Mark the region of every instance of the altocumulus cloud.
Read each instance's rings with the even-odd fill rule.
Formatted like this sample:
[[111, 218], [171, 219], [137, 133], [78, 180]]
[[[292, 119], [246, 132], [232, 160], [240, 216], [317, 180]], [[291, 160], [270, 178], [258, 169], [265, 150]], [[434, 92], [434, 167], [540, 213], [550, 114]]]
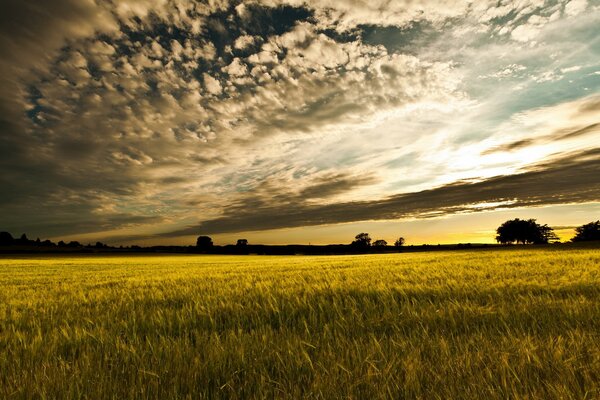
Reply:
[[[579, 0], [567, 2], [511, 1], [387, 2], [265, 0], [200, 2], [179, 0], [73, 1], [7, 1], [0, 25], [0, 97], [2, 217], [6, 229], [26, 229], [49, 235], [117, 230], [139, 225], [148, 232], [169, 231], [168, 226], [189, 225], [190, 218], [203, 221], [199, 226], [207, 231], [224, 232], [425, 215], [437, 210], [442, 213], [469, 210], [464, 205], [510, 198], [520, 204], [540, 204], [530, 199], [538, 194], [513, 195], [498, 186], [499, 178], [475, 184], [455, 184], [407, 194], [390, 194], [388, 172], [375, 169], [366, 161], [377, 153], [361, 154], [368, 146], [347, 150], [336, 166], [328, 165], [325, 146], [335, 146], [335, 140], [352, 143], [372, 127], [374, 121], [385, 121], [417, 110], [440, 109], [451, 114], [473, 101], [465, 66], [442, 51], [433, 56], [437, 43], [422, 51], [411, 41], [419, 27], [458, 38], [464, 31], [497, 37], [498, 43], [532, 47], [547, 28], [597, 8]], [[500, 152], [537, 143], [587, 136], [598, 133], [594, 116], [572, 127], [547, 126], [542, 138], [505, 137], [493, 148]], [[545, 166], [543, 177], [566, 175], [585, 167], [589, 161], [563, 166], [560, 156], [556, 166]], [[367, 40], [377, 28], [386, 28], [406, 42], [401, 51], [385, 41]], [[592, 201], [597, 192], [570, 199], [562, 188], [549, 201]], [[537, 172], [519, 170], [514, 182], [522, 182], [525, 177]], [[262, 223], [269, 212], [281, 215], [274, 223]], [[179, 234], [193, 233], [195, 227], [174, 230]], [[308, 147], [324, 149], [313, 153], [297, 151]], [[453, 201], [441, 201], [451, 189]], [[405, 137], [418, 136], [418, 132], [405, 132]], [[426, 200], [427, 207], [413, 206]], [[589, 184], [599, 184], [587, 175]]]

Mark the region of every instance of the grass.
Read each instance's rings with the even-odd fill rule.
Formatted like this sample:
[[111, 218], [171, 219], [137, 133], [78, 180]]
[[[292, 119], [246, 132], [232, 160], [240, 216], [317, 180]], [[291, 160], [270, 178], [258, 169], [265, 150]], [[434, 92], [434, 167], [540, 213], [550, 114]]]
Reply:
[[297, 398], [550, 399], [600, 399], [600, 251], [596, 249], [529, 249], [329, 257], [181, 256], [105, 256], [0, 258], [0, 399], [112, 399]]

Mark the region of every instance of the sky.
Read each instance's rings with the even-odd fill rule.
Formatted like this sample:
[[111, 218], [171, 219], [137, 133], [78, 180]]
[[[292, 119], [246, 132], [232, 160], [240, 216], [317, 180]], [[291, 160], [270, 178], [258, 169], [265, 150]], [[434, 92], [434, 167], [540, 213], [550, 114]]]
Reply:
[[207, 0], [0, 0], [0, 230], [34, 237], [120, 244], [193, 244], [198, 235], [210, 235], [217, 244], [234, 243], [238, 237], [253, 243], [349, 243], [359, 231], [391, 243], [403, 235], [408, 244], [494, 242], [496, 226], [510, 218], [535, 218], [556, 228], [562, 239], [569, 239], [574, 227], [600, 218], [600, 0], [310, 0]]

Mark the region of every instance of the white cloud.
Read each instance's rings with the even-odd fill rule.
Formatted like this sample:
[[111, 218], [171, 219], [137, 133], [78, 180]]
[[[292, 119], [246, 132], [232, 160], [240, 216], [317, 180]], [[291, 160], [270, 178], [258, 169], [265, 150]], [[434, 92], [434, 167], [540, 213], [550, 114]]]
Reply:
[[235, 58], [230, 64], [222, 69], [223, 71], [224, 72], [230, 75], [235, 77], [239, 77], [244, 76], [248, 74], [248, 69], [246, 65], [238, 58]]
[[582, 67], [580, 66], [571, 66], [573, 67], [562, 68], [561, 71], [562, 73], [566, 73], [575, 72], [581, 70]]
[[521, 42], [529, 42], [536, 38], [537, 38], [545, 24], [549, 21], [549, 18], [545, 18], [538, 15], [533, 15], [528, 19], [527, 23], [520, 25], [513, 29], [511, 33], [511, 37], [515, 40]]
[[551, 71], [547, 71], [537, 75], [532, 76], [533, 81], [540, 83], [548, 82], [557, 81], [563, 78], [563, 76], [556, 73], [556, 71], [552, 70]]
[[295, 48], [292, 52], [292, 57], [297, 56], [303, 59], [308, 65], [315, 66], [323, 66], [327, 68], [335, 68], [341, 65], [348, 63], [349, 59], [348, 54], [344, 51], [343, 47], [331, 39], [321, 34], [318, 39], [313, 41], [307, 48]]
[[242, 35], [237, 38], [234, 43], [234, 48], [240, 50], [242, 50], [252, 45], [256, 42], [256, 38], [250, 35]]
[[274, 64], [278, 62], [278, 60], [277, 56], [274, 52], [270, 51], [263, 50], [248, 57], [248, 61], [255, 64]]
[[570, 0], [565, 6], [565, 14], [566, 14], [571, 17], [576, 16], [584, 12], [587, 7], [587, 0]]
[[499, 79], [503, 79], [513, 77], [521, 72], [526, 70], [527, 68], [526, 66], [519, 64], [511, 64], [506, 66], [500, 70], [492, 74], [485, 76], [481, 77], [486, 77]]
[[219, 81], [213, 77], [206, 73], [204, 73], [203, 76], [204, 84], [207, 91], [212, 94], [217, 95], [221, 94], [222, 92], [222, 87]]

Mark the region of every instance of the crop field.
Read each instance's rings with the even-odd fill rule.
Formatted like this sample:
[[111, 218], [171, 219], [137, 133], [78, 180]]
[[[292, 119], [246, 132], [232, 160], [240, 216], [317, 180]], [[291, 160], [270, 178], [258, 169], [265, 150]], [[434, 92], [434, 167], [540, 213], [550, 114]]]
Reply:
[[0, 399], [196, 399], [200, 398], [453, 399], [600, 399], [600, 249], [513, 249], [351, 256], [304, 257], [218, 256], [31, 256], [0, 258]]

